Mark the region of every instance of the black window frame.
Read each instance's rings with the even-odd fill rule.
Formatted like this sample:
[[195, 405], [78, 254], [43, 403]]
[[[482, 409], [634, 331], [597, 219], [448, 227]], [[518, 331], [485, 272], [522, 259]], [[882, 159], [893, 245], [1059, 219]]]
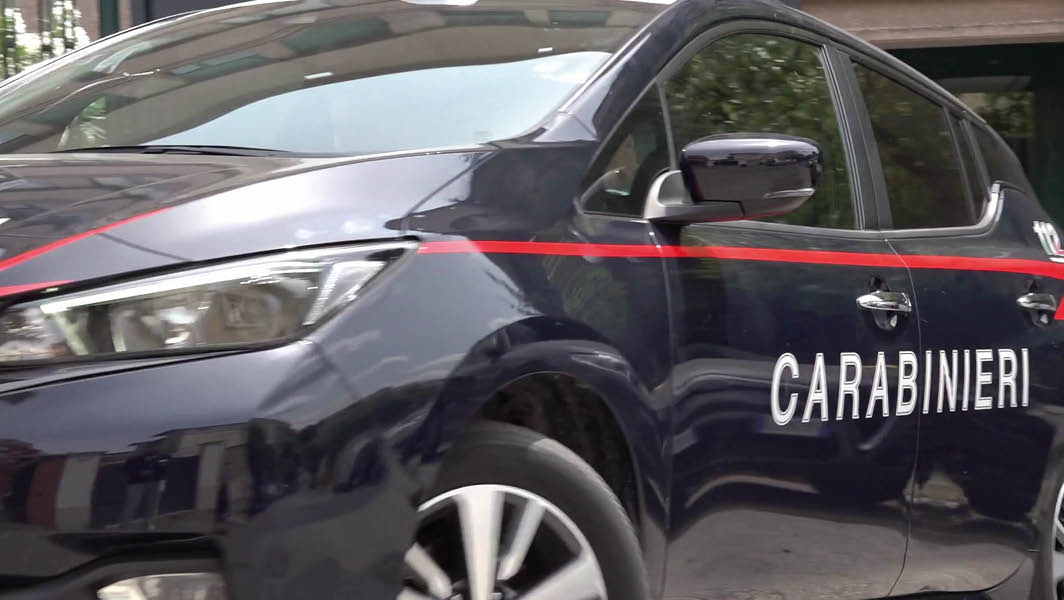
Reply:
[[[878, 233], [868, 229], [868, 224], [875, 222], [873, 180], [869, 157], [865, 153], [867, 134], [864, 130], [860, 110], [864, 108], [854, 101], [852, 74], [848, 74], [850, 57], [832, 38], [789, 24], [759, 19], [740, 19], [716, 24], [688, 40], [657, 74], [598, 145], [591, 165], [597, 164], [604, 149], [610, 146], [618, 130], [645, 95], [653, 90], [659, 94], [670, 152], [670, 169], [679, 169], [668, 101], [664, 88], [665, 83], [688, 63], [694, 55], [720, 39], [740, 34], [758, 34], [789, 38], [819, 47], [831, 98], [834, 106], [849, 172], [854, 214], [853, 229], [843, 229], [748, 220], [712, 223], [706, 225], [843, 238], [869, 238]], [[608, 218], [645, 221], [642, 215], [626, 215], [588, 211], [580, 204], [581, 213]], [[584, 179], [590, 175], [590, 165]]]
[[[966, 188], [970, 196], [970, 201], [981, 203], [982, 212], [979, 216], [977, 222], [981, 222], [985, 218], [990, 206], [992, 183], [989, 178], [988, 171], [974, 135], [973, 124], [965, 115], [950, 110], [949, 115], [949, 122], [955, 136], [954, 142], [961, 157], [961, 166], [966, 184]], [[965, 152], [970, 157], [975, 168], [976, 173], [968, 173], [969, 164], [964, 159]], [[978, 189], [971, 186], [974, 181], [978, 181]]]

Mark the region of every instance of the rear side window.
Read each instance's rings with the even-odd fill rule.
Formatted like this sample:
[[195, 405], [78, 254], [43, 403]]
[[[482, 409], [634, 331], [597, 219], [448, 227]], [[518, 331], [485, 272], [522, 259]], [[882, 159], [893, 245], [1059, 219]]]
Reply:
[[821, 47], [788, 38], [759, 34], [737, 34], [714, 42], [696, 54], [665, 86], [677, 151], [695, 140], [715, 134], [734, 133], [776, 133], [810, 138], [819, 144], [824, 163], [824, 172], [817, 183], [816, 193], [795, 211], [766, 220], [779, 223], [840, 229], [853, 229], [855, 221], [847, 161], [839, 125], [822, 59]]
[[1026, 189], [1030, 189], [1030, 185], [1021, 165], [1010, 148], [995, 134], [981, 127], [973, 127], [975, 137], [990, 177], [994, 181], [1004, 181]]
[[855, 71], [869, 114], [884, 175], [892, 213], [894, 229], [915, 229], [966, 226], [977, 222], [976, 210], [967, 193], [959, 156], [949, 127], [945, 110], [939, 105], [893, 80], [859, 64], [855, 64]]

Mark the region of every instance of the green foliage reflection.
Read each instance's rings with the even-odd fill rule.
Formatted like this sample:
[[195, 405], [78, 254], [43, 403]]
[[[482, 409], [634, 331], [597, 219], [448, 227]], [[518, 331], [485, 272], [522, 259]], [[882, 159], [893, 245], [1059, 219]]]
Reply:
[[696, 55], [666, 86], [678, 150], [692, 141], [714, 134], [746, 132], [774, 133], [805, 137], [816, 141], [823, 154], [825, 169], [814, 196], [795, 212], [768, 220], [801, 225], [849, 229], [854, 227], [853, 203], [844, 149], [819, 49], [811, 45], [787, 38], [753, 34], [740, 34], [716, 41]]

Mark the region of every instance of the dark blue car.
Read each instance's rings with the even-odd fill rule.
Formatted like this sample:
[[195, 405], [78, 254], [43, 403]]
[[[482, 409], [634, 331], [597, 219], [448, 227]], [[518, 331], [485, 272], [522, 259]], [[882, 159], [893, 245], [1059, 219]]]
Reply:
[[0, 600], [219, 600], [345, 598], [420, 600], [858, 600], [943, 594], [994, 600], [1064, 600], [1064, 523], [1060, 520], [1064, 466], [1064, 248], [1012, 153], [984, 121], [936, 85], [882, 52], [802, 13], [768, 0], [285, 0], [256, 2], [169, 18], [110, 37], [22, 74], [0, 88]]

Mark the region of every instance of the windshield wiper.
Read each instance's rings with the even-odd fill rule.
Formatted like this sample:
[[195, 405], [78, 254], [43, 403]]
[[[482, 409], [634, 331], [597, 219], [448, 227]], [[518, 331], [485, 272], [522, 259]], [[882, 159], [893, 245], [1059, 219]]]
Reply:
[[291, 156], [295, 154], [287, 151], [235, 146], [213, 145], [128, 145], [124, 146], [111, 146], [89, 147], [59, 150], [54, 153], [120, 153], [143, 154], [176, 154], [230, 156]]

